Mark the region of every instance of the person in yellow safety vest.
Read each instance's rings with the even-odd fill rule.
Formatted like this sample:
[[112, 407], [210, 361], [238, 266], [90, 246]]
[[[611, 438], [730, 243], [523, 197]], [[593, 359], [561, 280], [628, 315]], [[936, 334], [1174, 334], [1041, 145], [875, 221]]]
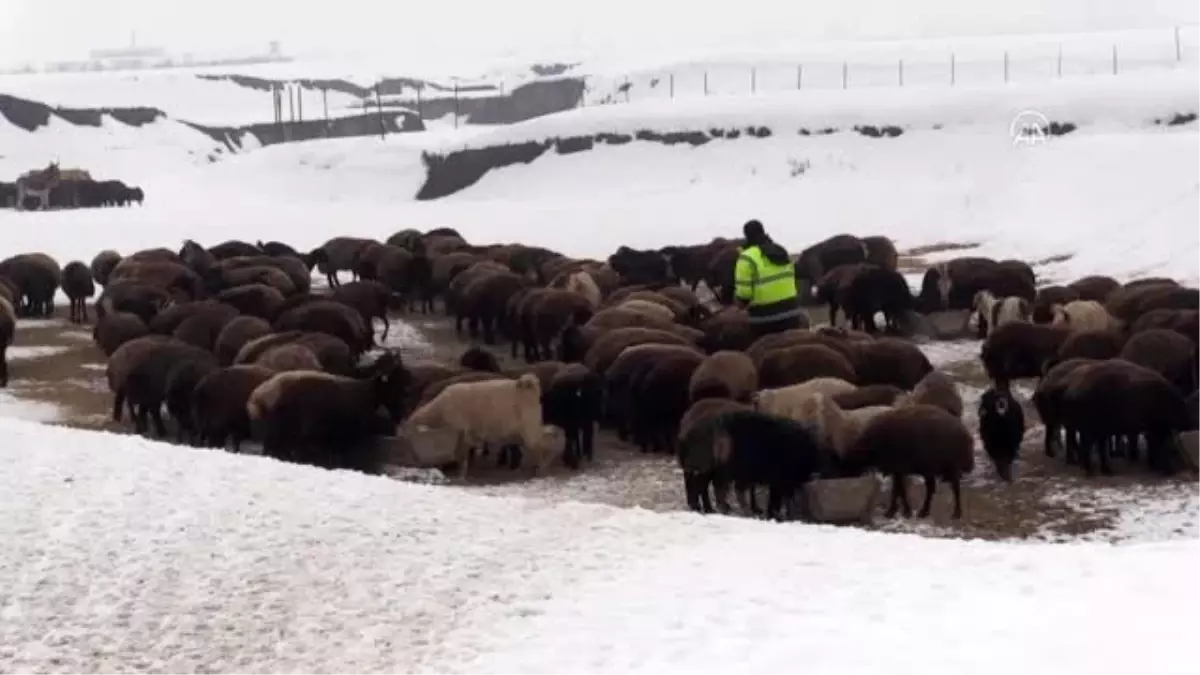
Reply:
[[746, 309], [756, 333], [760, 336], [785, 330], [802, 327], [803, 310], [800, 305], [794, 265], [787, 251], [769, 237], [758, 220], [750, 220], [743, 226], [743, 234], [746, 241], [736, 262], [734, 280], [736, 302]]

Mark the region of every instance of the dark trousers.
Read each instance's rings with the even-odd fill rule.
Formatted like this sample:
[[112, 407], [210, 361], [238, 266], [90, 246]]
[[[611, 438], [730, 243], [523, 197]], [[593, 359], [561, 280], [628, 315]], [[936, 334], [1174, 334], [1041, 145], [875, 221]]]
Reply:
[[755, 334], [756, 338], [793, 329], [798, 329], [802, 327], [799, 315], [776, 320], [751, 324]]

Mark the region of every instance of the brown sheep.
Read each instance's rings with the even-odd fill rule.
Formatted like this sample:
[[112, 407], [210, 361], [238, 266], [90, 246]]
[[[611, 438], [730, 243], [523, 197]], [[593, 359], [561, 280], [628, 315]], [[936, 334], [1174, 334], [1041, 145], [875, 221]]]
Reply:
[[986, 372], [997, 388], [1007, 388], [1010, 382], [1016, 379], [1038, 377], [1044, 372], [1046, 362], [1056, 357], [1070, 332], [1067, 328], [1018, 322], [1007, 324], [988, 336], [981, 348], [981, 358]]
[[631, 392], [634, 403], [630, 423], [634, 439], [642, 451], [673, 452], [679, 423], [689, 406], [689, 385], [692, 377], [704, 358], [697, 352], [684, 351], [667, 355], [656, 360], [635, 379], [631, 383]]
[[531, 362], [553, 357], [552, 343], [568, 324], [581, 325], [591, 318], [593, 309], [587, 298], [574, 292], [552, 290], [536, 299], [529, 305], [529, 313], [522, 322], [521, 340], [524, 346], [526, 361]]
[[866, 261], [887, 270], [897, 271], [899, 255], [891, 239], [885, 236], [868, 236], [861, 239], [867, 250]]
[[310, 253], [310, 258], [316, 262], [317, 270], [326, 276], [327, 283], [330, 288], [336, 288], [340, 283], [338, 273], [342, 271], [349, 271], [354, 275], [354, 262], [359, 251], [368, 244], [377, 243], [370, 239], [347, 237], [336, 237], [329, 240]]
[[745, 351], [756, 365], [761, 365], [762, 360], [769, 352], [780, 348], [812, 344], [820, 344], [835, 350], [848, 358], [851, 350], [849, 344], [819, 333], [805, 329], [792, 329], [758, 337]]
[[199, 301], [174, 304], [166, 307], [156, 315], [148, 323], [150, 330], [155, 333], [169, 335], [186, 319], [196, 314], [208, 312], [216, 312], [227, 313], [232, 311], [236, 314], [236, 309], [221, 304], [212, 300], [203, 300]]
[[274, 288], [286, 297], [297, 294], [297, 289], [295, 284], [287, 274], [275, 266], [255, 266], [237, 267], [226, 269], [214, 269], [205, 278], [205, 283], [209, 292], [214, 294], [230, 288], [252, 284], [264, 284]]
[[205, 291], [201, 278], [191, 269], [181, 264], [170, 262], [139, 262], [130, 257], [122, 260], [112, 271], [109, 277], [109, 284], [124, 280], [138, 281], [169, 291], [177, 291], [190, 299], [196, 299], [203, 296]]
[[342, 303], [330, 300], [317, 300], [301, 306], [285, 311], [277, 317], [272, 326], [275, 331], [299, 330], [321, 332], [339, 338], [349, 346], [355, 356], [369, 350], [374, 345], [374, 336], [358, 312], [354, 309]]
[[[495, 344], [495, 329], [507, 330], [504, 320], [504, 314], [510, 299], [526, 287], [528, 282], [521, 276], [508, 272], [499, 272], [481, 276], [468, 285], [456, 303], [456, 330], [461, 336], [461, 322], [463, 318], [468, 320], [468, 334], [474, 339], [481, 327], [485, 344]], [[516, 336], [506, 335], [510, 340]]]
[[377, 413], [380, 408], [386, 409], [393, 423], [400, 420], [401, 405], [409, 380], [400, 358], [391, 352], [385, 352], [360, 379], [310, 371], [292, 371], [276, 374], [253, 391], [247, 403], [247, 410], [252, 423], [260, 425], [263, 435], [263, 452], [265, 456], [334, 469], [341, 468], [373, 473], [381, 473], [383, 460], [375, 446], [362, 442], [377, 429]]
[[867, 423], [858, 439], [846, 452], [842, 460], [852, 473], [872, 468], [892, 478], [892, 494], [886, 516], [890, 518], [896, 515], [898, 505], [902, 505], [905, 517], [911, 516], [911, 507], [908, 500], [905, 478], [910, 474], [924, 477], [926, 490], [924, 502], [917, 516], [923, 518], [929, 515], [938, 478], [950, 484], [954, 499], [952, 518], [962, 518], [961, 478], [974, 470], [974, 440], [962, 421], [938, 407], [929, 405], [912, 405], [884, 412]]
[[122, 259], [134, 262], [166, 262], [178, 264], [183, 264], [183, 260], [176, 251], [160, 247], [140, 250]]
[[[728, 413], [751, 411], [750, 406], [724, 399], [701, 399], [690, 406], [680, 421], [677, 439], [677, 457], [684, 474], [686, 499], [690, 508], [697, 512], [714, 513], [709, 487], [713, 484], [716, 472], [716, 464], [713, 454], [713, 438], [699, 438], [695, 434], [715, 435], [716, 427], [711, 424], [717, 417]], [[730, 511], [727, 501], [728, 482], [720, 482], [715, 498], [721, 512], [726, 513]]]
[[859, 238], [842, 233], [826, 239], [803, 250], [797, 257], [795, 264], [797, 279], [816, 284], [838, 266], [862, 263], [866, 260], [869, 252], [865, 243]]
[[912, 390], [933, 368], [925, 354], [913, 343], [897, 338], [883, 338], [871, 341], [861, 341], [849, 343], [852, 351], [849, 360], [857, 376], [857, 384], [864, 386], [874, 384], [889, 384], [908, 391]]
[[1072, 299], [1092, 300], [1100, 302], [1104, 302], [1109, 295], [1121, 286], [1115, 279], [1105, 276], [1087, 276], [1070, 283], [1066, 286], [1075, 292], [1078, 297]]
[[135, 314], [144, 322], [148, 323], [153, 320], [162, 309], [172, 303], [173, 299], [168, 291], [145, 283], [134, 281], [117, 281], [109, 284], [103, 291], [95, 304], [96, 317], [103, 318], [107, 313], [120, 312], [127, 312]]
[[1183, 288], [1174, 282], [1170, 283], [1160, 280], [1147, 280], [1148, 283], [1137, 285], [1135, 281], [1110, 295], [1104, 304], [1110, 315], [1120, 320], [1126, 325], [1131, 325], [1142, 315], [1156, 309], [1200, 309], [1196, 302], [1200, 293], [1194, 289]]
[[1200, 311], [1194, 310], [1156, 309], [1145, 313], [1141, 316], [1130, 326], [1129, 331], [1132, 334], [1152, 329], [1159, 328], [1174, 330], [1194, 341], [1200, 336]]
[[255, 339], [268, 335], [271, 331], [270, 324], [257, 316], [243, 315], [235, 317], [225, 324], [218, 335], [213, 346], [213, 350], [221, 366], [230, 366], [243, 346]]
[[978, 291], [988, 290], [998, 297], [1020, 297], [1032, 302], [1036, 296], [1036, 288], [1032, 280], [1033, 273], [1025, 264], [1018, 261], [997, 262], [988, 258], [976, 257], [964, 257], [937, 264], [928, 270], [923, 279], [919, 298], [922, 311], [927, 313], [939, 310], [970, 310]]
[[99, 317], [93, 329], [93, 339], [106, 357], [110, 357], [122, 344], [150, 333], [149, 327], [136, 315], [128, 312], [111, 312]]
[[1132, 335], [1121, 351], [1120, 358], [1148, 369], [1159, 374], [1179, 390], [1182, 396], [1186, 396], [1197, 389], [1197, 348], [1196, 343], [1174, 331], [1167, 329], [1151, 329]]
[[215, 360], [208, 354], [193, 353], [193, 357], [180, 359], [173, 362], [166, 371], [163, 388], [163, 401], [169, 414], [176, 424], [176, 443], [195, 443], [197, 439], [197, 431], [192, 405], [194, 393], [199, 382], [209, 374], [220, 369]]
[[931, 405], [942, 409], [957, 418], [962, 419], [964, 406], [962, 398], [954, 381], [944, 373], [935, 370], [925, 375], [913, 390], [908, 400], [908, 404], [918, 404]]
[[700, 327], [704, 337], [697, 343], [706, 351], [711, 352], [723, 350], [744, 350], [750, 347], [758, 336], [749, 321], [746, 312], [739, 308], [728, 307], [705, 320]]
[[1119, 357], [1127, 339], [1122, 333], [1112, 330], [1087, 331], [1073, 332], [1065, 339], [1054, 357], [1046, 360], [1043, 367], [1047, 371], [1059, 363], [1067, 360], [1079, 358], [1102, 360]]
[[[515, 379], [525, 374], [532, 374], [536, 376], [544, 391], [548, 391], [551, 387], [553, 381], [569, 364], [559, 361], [542, 361], [542, 362], [503, 369], [497, 371], [511, 378]], [[579, 364], [575, 364], [578, 373], [587, 370]]]
[[1080, 299], [1080, 294], [1076, 289], [1066, 286], [1049, 286], [1038, 289], [1032, 308], [1030, 320], [1035, 323], [1043, 324], [1048, 323], [1054, 318], [1052, 309], [1054, 305], [1064, 305], [1072, 301]]
[[231, 441], [233, 453], [240, 452], [241, 443], [251, 437], [250, 422], [246, 406], [251, 394], [256, 388], [275, 374], [272, 370], [252, 365], [240, 365], [218, 369], [208, 374], [198, 383], [192, 397], [192, 416], [200, 442], [211, 447], [223, 447]]
[[47, 318], [53, 315], [55, 295], [61, 283], [61, 270], [56, 262], [44, 254], [33, 253], [16, 255], [0, 262], [0, 277], [4, 277], [18, 290], [14, 301], [14, 310], [18, 316], [43, 317]]
[[110, 389], [114, 394], [113, 419], [116, 423], [121, 421], [123, 406], [127, 403], [138, 433], [145, 433], [147, 429], [147, 416], [153, 423], [158, 437], [166, 436], [166, 429], [161, 416], [161, 405], [164, 394], [166, 370], [175, 362], [187, 358], [199, 358], [204, 351], [170, 337], [152, 334], [128, 341], [115, 350], [107, 363], [106, 376]]
[[321, 332], [295, 330], [269, 334], [246, 343], [238, 353], [234, 360], [234, 364], [251, 364], [264, 352], [273, 347], [288, 343], [295, 343], [310, 348], [320, 361], [323, 370], [334, 374], [350, 375], [355, 373], [355, 361], [350, 347], [341, 339], [329, 334]]
[[230, 288], [222, 291], [215, 296], [216, 301], [234, 308], [241, 314], [252, 316], [269, 321], [275, 318], [285, 303], [285, 299], [282, 293], [274, 287], [265, 284], [255, 283]]
[[878, 384], [859, 387], [850, 391], [830, 395], [832, 400], [840, 408], [846, 411], [856, 410], [861, 408], [879, 406], [891, 406], [908, 399], [908, 394], [898, 387], [886, 384]]
[[482, 371], [469, 371], [452, 375], [448, 377], [431, 382], [422, 389], [418, 398], [416, 408], [423, 406], [438, 396], [444, 389], [455, 384], [471, 382], [487, 381], [501, 379], [512, 379], [501, 373]]
[[374, 320], [379, 319], [383, 325], [382, 337], [386, 340], [389, 330], [389, 324], [387, 314], [389, 308], [392, 304], [392, 293], [388, 287], [376, 281], [366, 280], [362, 280], [340, 285], [332, 292], [331, 299], [341, 303], [356, 310], [369, 330], [373, 330]]
[[71, 261], [63, 268], [62, 279], [62, 289], [69, 299], [69, 320], [74, 323], [84, 323], [88, 321], [87, 303], [95, 292], [95, 285], [89, 269], [82, 261]]
[[233, 281], [241, 281], [248, 273], [237, 274], [232, 271], [251, 268], [273, 268], [287, 276], [289, 283], [283, 281], [273, 274], [267, 273], [271, 280], [270, 284], [286, 296], [296, 293], [308, 293], [311, 289], [311, 273], [305, 261], [296, 256], [284, 255], [279, 256], [258, 255], [253, 256], [229, 258], [218, 262], [213, 269], [225, 274]]
[[602, 335], [591, 347], [582, 362], [588, 369], [602, 376], [625, 349], [642, 344], [652, 344], [675, 345], [694, 348], [689, 342], [671, 333], [660, 330], [635, 327], [612, 330]]
[[0, 297], [0, 387], [6, 387], [9, 379], [7, 357], [7, 350], [12, 344], [14, 339], [17, 320], [16, 313], [11, 304], [7, 299]]
[[175, 329], [172, 334], [176, 339], [211, 352], [215, 343], [223, 328], [233, 319], [238, 316], [237, 310], [226, 305], [218, 304], [208, 310], [195, 313], [183, 320]]
[[102, 287], [107, 286], [111, 272], [122, 260], [121, 255], [115, 251], [111, 250], [104, 250], [97, 254], [93, 259], [90, 266], [90, 271], [94, 282]]
[[744, 402], [748, 401], [758, 388], [758, 378], [757, 369], [753, 361], [744, 353], [726, 350], [716, 352], [706, 358], [693, 373], [689, 386], [689, 399], [692, 403], [703, 398], [727, 398]]
[[602, 376], [604, 390], [605, 420], [616, 429], [620, 439], [626, 440], [633, 427], [637, 408], [645, 403], [637, 398], [637, 384], [654, 365], [677, 355], [689, 362], [699, 363], [703, 357], [696, 349], [684, 346], [663, 344], [650, 342], [631, 346], [621, 351]]
[[[1062, 426], [1062, 397], [1075, 380], [1081, 378], [1085, 370], [1101, 362], [1087, 358], [1070, 358], [1062, 361], [1049, 368], [1040, 380], [1032, 397], [1032, 401], [1044, 426], [1044, 454], [1048, 457], [1054, 457], [1058, 446], [1063, 445], [1060, 433]], [[1077, 445], [1073, 431], [1067, 434], [1067, 463], [1074, 463], [1077, 452]]]
[[805, 344], [775, 349], [767, 352], [759, 365], [758, 372], [759, 385], [764, 388], [777, 388], [801, 383], [817, 377], [828, 377], [837, 378], [853, 383], [859, 380], [855, 368], [843, 355], [827, 346], [819, 344]]
[[306, 346], [292, 342], [271, 347], [258, 356], [253, 365], [269, 369], [275, 372], [296, 371], [306, 370], [311, 371], [322, 371], [322, 365], [313, 350]]

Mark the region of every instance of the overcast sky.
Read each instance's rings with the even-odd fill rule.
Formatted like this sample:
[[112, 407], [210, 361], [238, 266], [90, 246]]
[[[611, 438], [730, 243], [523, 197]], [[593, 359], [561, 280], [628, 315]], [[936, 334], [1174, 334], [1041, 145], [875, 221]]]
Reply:
[[1170, 26], [1197, 23], [1197, 0], [729, 0], [459, 0], [446, 2], [401, 0], [0, 0], [0, 64], [86, 58], [89, 49], [127, 45], [131, 31], [137, 31], [138, 43], [165, 47], [175, 53], [265, 50], [268, 40], [280, 40], [286, 53], [324, 52], [327, 56], [372, 56], [409, 59], [432, 58], [453, 50], [462, 59], [485, 59], [506, 55], [535, 58], [569, 58], [598, 52], [637, 48], [734, 49], [814, 38], [867, 39], [967, 35], [985, 33], [1092, 30]]

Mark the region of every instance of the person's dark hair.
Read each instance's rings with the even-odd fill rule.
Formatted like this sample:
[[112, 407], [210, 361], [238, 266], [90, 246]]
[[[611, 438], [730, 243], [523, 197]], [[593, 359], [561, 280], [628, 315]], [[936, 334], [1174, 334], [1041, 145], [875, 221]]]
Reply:
[[743, 225], [743, 234], [748, 246], [758, 246], [766, 259], [775, 264], [782, 265], [790, 260], [786, 249], [774, 242], [772, 238], [767, 234], [761, 222], [757, 220], [750, 220]]

